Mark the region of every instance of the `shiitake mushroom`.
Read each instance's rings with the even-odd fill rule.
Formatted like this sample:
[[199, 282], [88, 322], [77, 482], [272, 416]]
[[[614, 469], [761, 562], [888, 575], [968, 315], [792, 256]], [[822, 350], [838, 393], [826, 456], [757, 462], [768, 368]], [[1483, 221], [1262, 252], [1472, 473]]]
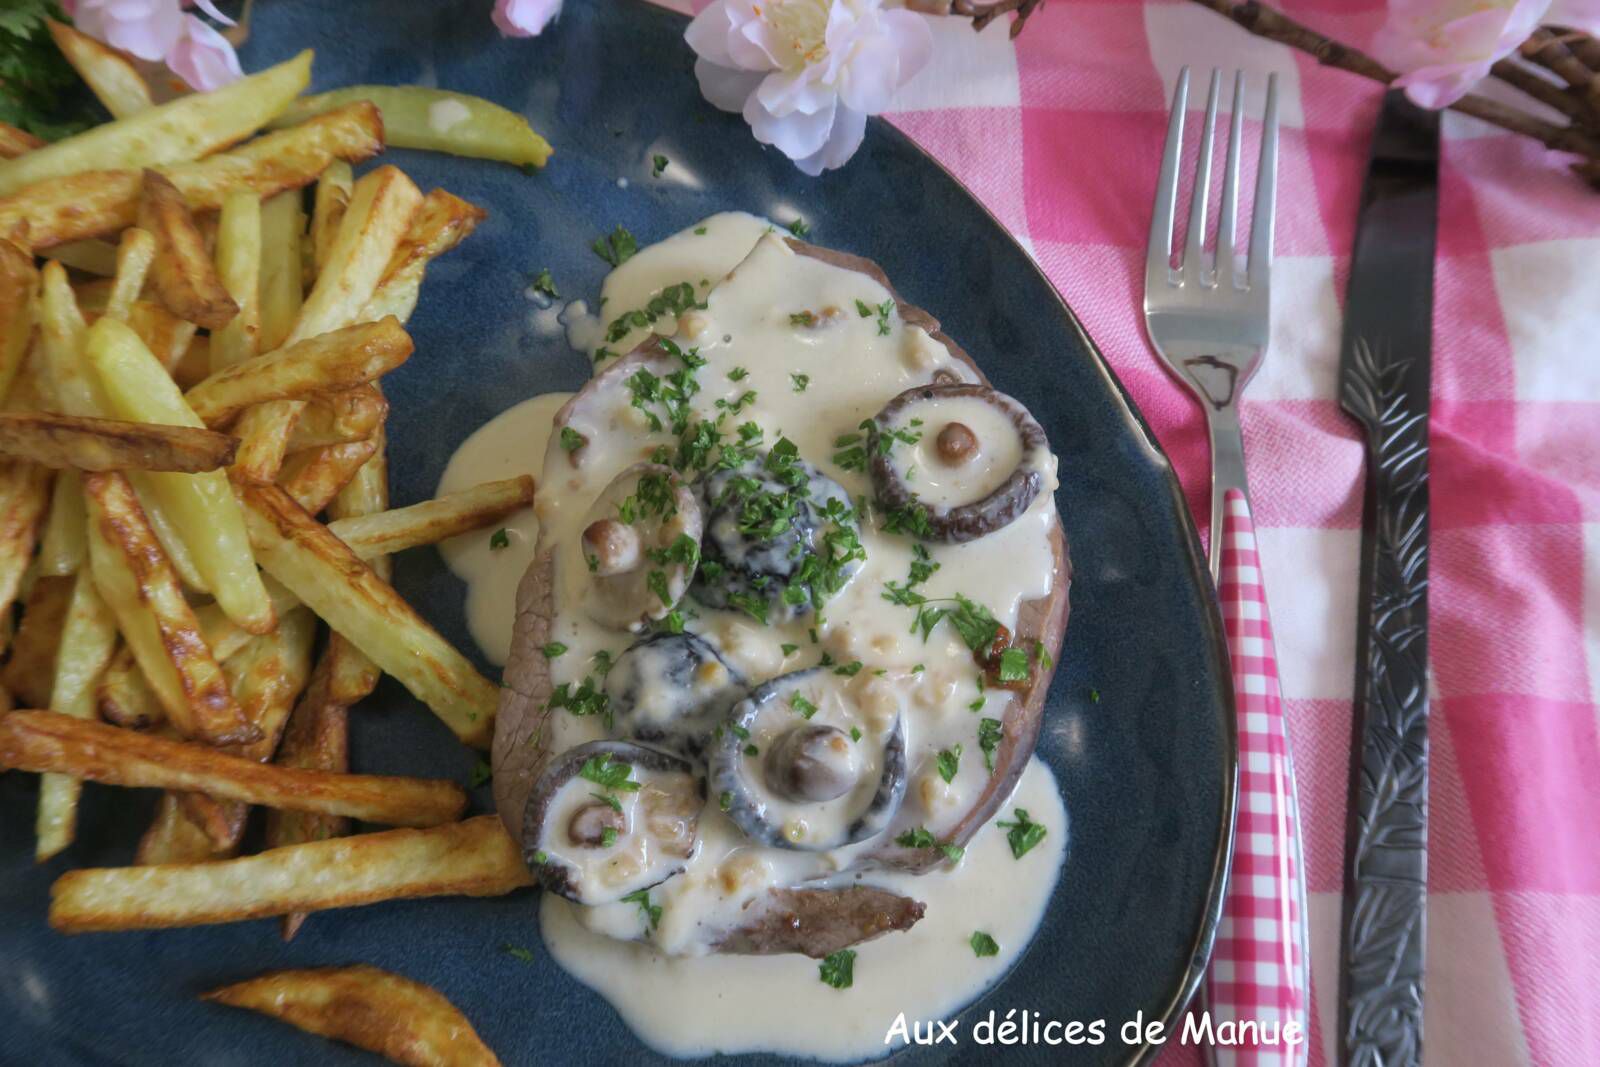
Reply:
[[868, 425], [869, 470], [880, 505], [894, 512], [918, 511], [927, 524], [922, 532], [928, 539], [951, 543], [971, 541], [1003, 528], [1025, 513], [1046, 483], [1051, 463], [1044, 431], [1021, 403], [984, 385], [948, 382], [913, 387], [894, 397]]
[[673, 751], [700, 762], [713, 727], [725, 718], [731, 706], [746, 693], [746, 679], [725, 661], [714, 646], [698, 634], [657, 632], [638, 640], [617, 656], [603, 682], [617, 735]]
[[671, 467], [642, 462], [623, 471], [594, 499], [585, 518], [578, 548], [589, 579], [582, 600], [585, 612], [596, 622], [611, 628], [637, 631], [669, 614], [686, 593], [698, 559], [703, 517], [697, 497]]

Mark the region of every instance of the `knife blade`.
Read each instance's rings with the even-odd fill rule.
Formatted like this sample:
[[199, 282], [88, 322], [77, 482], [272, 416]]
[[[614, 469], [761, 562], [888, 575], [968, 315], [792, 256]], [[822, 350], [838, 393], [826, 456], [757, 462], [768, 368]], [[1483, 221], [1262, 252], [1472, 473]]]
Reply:
[[1395, 1067], [1422, 1062], [1428, 774], [1427, 586], [1429, 545], [1428, 422], [1431, 376], [1431, 321], [1437, 221], [1439, 118], [1392, 90], [1384, 100], [1361, 201], [1347, 297], [1340, 371], [1340, 405], [1364, 430], [1367, 458], [1357, 627], [1354, 741], [1347, 827], [1340, 994], [1340, 1058], [1347, 1065]]

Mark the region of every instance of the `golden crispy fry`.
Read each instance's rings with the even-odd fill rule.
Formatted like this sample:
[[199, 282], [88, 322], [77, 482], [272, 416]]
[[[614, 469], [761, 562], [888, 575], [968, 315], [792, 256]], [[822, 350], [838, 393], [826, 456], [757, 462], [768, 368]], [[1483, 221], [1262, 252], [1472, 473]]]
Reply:
[[51, 474], [48, 470], [31, 463], [15, 460], [0, 460], [0, 614], [8, 612], [19, 593], [23, 576], [32, 558], [37, 538], [43, 523], [43, 512], [49, 499]]
[[97, 98], [116, 119], [128, 118], [154, 106], [148, 86], [134, 67], [122, 54], [69, 26], [47, 19], [49, 30], [59, 50]]
[[4, 401], [15, 379], [26, 360], [35, 322], [41, 277], [30, 254], [8, 241], [0, 241], [0, 401]]
[[39, 574], [43, 576], [67, 576], [76, 572], [82, 564], [85, 554], [85, 514], [81, 481], [76, 471], [65, 470], [58, 473], [53, 486], [50, 506], [36, 561]]
[[335, 498], [337, 494], [377, 452], [378, 444], [376, 440], [364, 440], [299, 452], [289, 457], [280, 474], [282, 487], [309, 514], [319, 513]]
[[132, 305], [142, 291], [157, 254], [157, 241], [150, 230], [133, 226], [123, 233], [116, 252], [116, 269], [102, 314], [125, 324], [130, 316]]
[[345, 815], [383, 824], [401, 826], [430, 826], [458, 819], [466, 804], [466, 793], [453, 782], [405, 777], [341, 774], [281, 767], [230, 755], [204, 745], [159, 737], [48, 711], [13, 711], [0, 720], [0, 767], [39, 772], [54, 772], [113, 785], [204, 792], [216, 797], [283, 808]]
[[124, 644], [117, 649], [101, 676], [96, 688], [96, 706], [100, 716], [108, 722], [127, 729], [150, 729], [163, 723], [166, 718], [165, 712], [139, 667], [129, 646]]
[[211, 372], [210, 359], [210, 335], [199, 334], [192, 338], [172, 369], [173, 378], [182, 390], [187, 390], [200, 382]]
[[99, 471], [135, 469], [190, 472], [214, 470], [232, 463], [238, 440], [225, 434], [195, 428], [33, 412], [29, 413], [0, 413], [0, 456], [26, 459], [47, 467]]
[[154, 301], [138, 300], [132, 306], [126, 321], [164, 368], [172, 371], [187, 352], [197, 335], [197, 325], [179, 317]]
[[407, 321], [415, 307], [426, 268], [432, 259], [451, 250], [469, 235], [487, 215], [484, 210], [441, 189], [435, 189], [429, 193], [415, 215], [406, 236], [391, 258], [378, 288], [359, 316], [362, 321], [372, 321], [393, 313], [402, 323]]
[[217, 849], [210, 838], [184, 813], [179, 796], [170, 793], [162, 795], [155, 818], [140, 840], [134, 862], [139, 865], [198, 863], [227, 858], [235, 852], [233, 848]]
[[488, 815], [426, 829], [400, 829], [288, 846], [218, 863], [173, 865], [164, 867], [83, 869], [66, 872], [51, 886], [50, 927], [65, 933], [165, 928], [226, 922], [368, 904], [386, 900], [448, 895], [500, 896], [532, 883], [530, 874], [497, 816]]
[[202, 593], [210, 591], [199, 571], [182, 533], [150, 480], [166, 475], [141, 471], [126, 471], [126, 475], [165, 554], [186, 589]]
[[278, 971], [205, 993], [203, 999], [264, 1013], [310, 1033], [356, 1045], [407, 1067], [499, 1067], [499, 1060], [483, 1042], [465, 1016], [443, 996], [427, 985], [367, 965]]
[[6, 123], [0, 123], [0, 159], [12, 159], [45, 145], [47, 142], [19, 128]]
[[299, 315], [303, 302], [303, 287], [301, 279], [301, 243], [305, 230], [305, 219], [298, 190], [293, 190], [263, 200], [261, 226], [261, 262], [259, 283], [261, 306], [258, 351], [271, 351], [280, 348]]
[[87, 328], [64, 269], [59, 263], [47, 262], [42, 270], [39, 306], [39, 329], [43, 376], [49, 384], [48, 392], [56, 409], [68, 414], [91, 417], [104, 417], [108, 415], [103, 394], [84, 357], [84, 344]]
[[225, 677], [199, 632], [196, 619], [126, 477], [116, 473], [90, 473], [83, 477], [88, 513], [89, 554], [96, 584], [117, 618], [119, 627], [172, 723], [181, 734], [220, 744], [254, 739], [256, 733], [229, 692]]
[[[237, 149], [192, 162], [160, 168], [184, 196], [192, 211], [216, 210], [230, 191], [248, 189], [265, 197], [309, 184], [335, 158], [358, 163], [382, 150], [382, 128], [376, 107], [360, 104], [257, 139]], [[15, 225], [26, 220], [35, 250], [71, 241], [113, 233], [135, 222], [142, 177], [138, 170], [103, 170], [35, 184], [0, 198], [0, 236], [10, 232]]]
[[[334, 518], [353, 518], [386, 510], [389, 502], [386, 439], [381, 426], [374, 437], [378, 449], [328, 505], [328, 513]], [[373, 691], [382, 673], [369, 658], [346, 639], [336, 633], [330, 635], [325, 657], [329, 664], [330, 693], [333, 699], [353, 705]], [[392, 572], [392, 562], [388, 555], [379, 555], [366, 560], [377, 576], [388, 582]]]
[[[93, 719], [95, 711], [95, 683], [110, 658], [116, 641], [116, 625], [88, 571], [77, 574], [64, 623], [54, 671], [49, 715], [65, 716], [69, 722]], [[41, 863], [68, 847], [75, 836], [77, 806], [81, 791], [80, 779], [48, 773], [41, 777], [36, 823], [37, 836], [36, 857]]]
[[[354, 324], [374, 292], [393, 253], [399, 245], [423, 196], [412, 181], [394, 166], [382, 166], [362, 177], [353, 187], [351, 199], [331, 245], [323, 271], [318, 276], [285, 343], [289, 345]], [[281, 464], [295, 418], [303, 405], [295, 399], [267, 402], [241, 418], [237, 430], [249, 459], [246, 469], [255, 480], [271, 479]]]
[[[331, 698], [329, 691], [331, 649], [318, 665], [309, 686], [293, 710], [274, 760], [278, 765], [336, 772], [348, 772], [348, 706]], [[271, 848], [347, 835], [351, 829], [348, 818], [311, 813], [269, 810], [266, 817], [265, 842]], [[304, 911], [283, 916], [280, 929], [284, 940], [291, 940], [308, 915]]]
[[314, 274], [323, 272], [339, 226], [350, 201], [354, 180], [350, 164], [337, 160], [319, 178], [316, 186], [310, 232], [313, 254]]
[[486, 748], [492, 732], [492, 721], [498, 698], [497, 688], [472, 667], [389, 586], [280, 488], [250, 486], [241, 488], [248, 525], [260, 564], [330, 625], [425, 703], [468, 744]]
[[107, 241], [93, 238], [58, 245], [47, 250], [43, 255], [60, 262], [67, 267], [106, 278], [112, 277], [116, 272], [116, 246]]
[[367, 439], [376, 433], [387, 415], [388, 404], [376, 384], [369, 383], [354, 388], [309, 399], [295, 424], [287, 449], [291, 453], [313, 448]]
[[531, 477], [524, 475], [516, 478], [483, 483], [465, 490], [407, 507], [329, 522], [328, 528], [363, 559], [441, 541], [465, 532], [486, 527], [531, 504], [534, 496], [534, 483]]
[[153, 170], [145, 170], [138, 216], [140, 227], [154, 235], [159, 249], [152, 276], [153, 289], [161, 303], [180, 317], [212, 330], [222, 329], [237, 313], [238, 307], [219, 278], [203, 237], [197, 228], [182, 195], [168, 178]]
[[49, 703], [57, 653], [74, 583], [71, 577], [42, 576], [35, 579], [25, 599], [22, 620], [12, 640], [10, 659], [0, 671], [0, 681], [23, 707], [44, 707]]
[[[194, 474], [153, 472], [143, 475], [176, 525], [207, 588], [235, 622], [254, 633], [267, 633], [273, 626], [272, 610], [251, 555], [238, 507], [224, 472], [211, 471]], [[110, 406], [120, 417], [146, 422], [204, 428], [172, 380], [130, 329], [103, 318], [90, 328], [84, 347], [89, 362], [96, 370]]]
[[296, 399], [316, 394], [342, 391], [369, 382], [404, 362], [413, 350], [411, 338], [393, 317], [377, 322], [349, 326], [305, 339], [218, 371], [184, 395], [189, 407], [208, 425], [221, 425], [247, 407], [277, 399]]
[[211, 92], [188, 95], [39, 148], [0, 166], [0, 195], [9, 194], [35, 183], [47, 183], [88, 171], [144, 168], [200, 158], [245, 138], [281, 112], [308, 84], [312, 57], [309, 50], [285, 62]]
[[260, 196], [248, 191], [238, 191], [227, 196], [220, 213], [216, 254], [218, 275], [239, 311], [226, 326], [215, 332], [210, 347], [211, 369], [215, 371], [253, 357], [258, 351], [260, 320], [260, 284], [262, 241]]

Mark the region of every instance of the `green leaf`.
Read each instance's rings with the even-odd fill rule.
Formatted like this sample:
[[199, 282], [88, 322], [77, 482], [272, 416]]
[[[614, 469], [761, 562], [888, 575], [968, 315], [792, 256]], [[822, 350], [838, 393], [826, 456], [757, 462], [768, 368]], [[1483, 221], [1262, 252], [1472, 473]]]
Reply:
[[558, 299], [560, 294], [555, 285], [549, 267], [541, 269], [532, 282], [532, 287], [534, 291], [541, 293], [553, 299]]
[[612, 233], [607, 237], [598, 238], [591, 247], [596, 255], [614, 267], [619, 266], [637, 252], [637, 240], [622, 224], [617, 224]]
[[791, 694], [789, 702], [792, 709], [808, 720], [815, 715], [818, 709], [816, 705], [798, 692]]
[[982, 931], [975, 931], [970, 938], [969, 942], [975, 955], [980, 958], [999, 955], [999, 945], [992, 936]]
[[1010, 647], [1001, 652], [998, 674], [1000, 682], [1005, 683], [1026, 681], [1029, 673], [1027, 652], [1020, 648]]
[[534, 953], [527, 948], [504, 942], [501, 946], [501, 951], [507, 955], [523, 963], [532, 963], [535, 959]]
[[621, 897], [621, 902], [630, 902], [638, 904], [651, 929], [658, 927], [662, 912], [662, 907], [651, 903], [648, 889], [642, 889]]
[[583, 446], [587, 442], [582, 434], [568, 426], [561, 429], [559, 440], [561, 448], [565, 451], [572, 452]]
[[564, 643], [553, 641], [545, 644], [541, 650], [547, 659], [553, 659], [558, 657], [568, 651], [568, 647]]
[[819, 966], [820, 980], [825, 984], [836, 989], [850, 988], [853, 983], [853, 965], [857, 954], [854, 950], [844, 949], [826, 956]]
[[663, 155], [657, 154], [652, 156], [652, 177], [659, 178], [665, 170], [669, 164], [668, 158]]
[[[992, 773], [994, 769], [994, 756], [1003, 736], [1003, 727], [1002, 720], [993, 718], [984, 718], [980, 720], [978, 735], [979, 746], [982, 751], [986, 768]], [[981, 705], [983, 697], [977, 702]]]
[[494, 532], [491, 536], [489, 542], [489, 546], [491, 550], [500, 550], [509, 547], [509, 533], [507, 529], [503, 527]]
[[1014, 808], [1015, 822], [1000, 821], [995, 825], [1008, 830], [1007, 839], [1014, 857], [1019, 859], [1043, 840], [1048, 832], [1043, 825], [1033, 822], [1025, 809]]
[[963, 747], [959, 744], [955, 744], [952, 748], [942, 749], [938, 752], [936, 759], [937, 770], [942, 779], [947, 783], [951, 783], [958, 770]]
[[640, 789], [640, 783], [631, 779], [632, 766], [607, 753], [586, 759], [579, 771], [580, 777], [593, 782], [607, 789], [633, 791]]
[[797, 238], [804, 239], [809, 235], [810, 227], [802, 218], [797, 217], [787, 225], [787, 229]]

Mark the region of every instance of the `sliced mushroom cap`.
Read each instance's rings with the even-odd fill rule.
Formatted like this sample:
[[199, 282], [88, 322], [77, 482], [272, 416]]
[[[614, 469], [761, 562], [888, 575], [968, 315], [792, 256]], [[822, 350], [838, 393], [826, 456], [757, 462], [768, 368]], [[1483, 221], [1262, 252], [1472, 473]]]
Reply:
[[967, 542], [1002, 529], [1024, 513], [1045, 485], [1053, 463], [1043, 430], [1020, 402], [985, 386], [965, 383], [944, 383], [914, 387], [896, 396], [876, 415], [868, 434], [871, 477], [880, 502], [891, 509], [921, 508], [925, 513], [931, 539], [947, 542]]
[[583, 599], [584, 610], [596, 622], [612, 628], [637, 631], [669, 614], [687, 591], [699, 557], [702, 517], [699, 501], [671, 467], [641, 462], [620, 473], [596, 498], [585, 517], [579, 548], [590, 578]]
[[714, 471], [696, 484], [704, 509], [706, 533], [701, 564], [695, 579], [695, 598], [708, 606], [741, 610], [773, 624], [804, 616], [839, 591], [865, 560], [850, 499], [841, 486], [798, 457], [791, 443], [782, 440], [770, 452], [753, 457], [740, 467]]
[[691, 764], [679, 757], [629, 742], [597, 741], [573, 747], [551, 760], [530, 792], [524, 818], [523, 843], [524, 859], [546, 889], [586, 906], [614, 902], [631, 893], [653, 886], [682, 871], [697, 850], [698, 818], [704, 802], [704, 786]]
[[703, 760], [708, 739], [716, 724], [725, 720], [731, 707], [746, 693], [746, 681], [707, 640], [693, 633], [656, 633], [642, 638], [618, 655], [605, 678], [604, 688], [618, 735], [679, 753], [699, 762]]
[[710, 756], [710, 791], [721, 809], [752, 840], [767, 846], [821, 852], [882, 834], [893, 818], [906, 792], [906, 724], [901, 714], [886, 722], [858, 704], [846, 679], [825, 668], [813, 668], [781, 676], [758, 687], [733, 709]]

